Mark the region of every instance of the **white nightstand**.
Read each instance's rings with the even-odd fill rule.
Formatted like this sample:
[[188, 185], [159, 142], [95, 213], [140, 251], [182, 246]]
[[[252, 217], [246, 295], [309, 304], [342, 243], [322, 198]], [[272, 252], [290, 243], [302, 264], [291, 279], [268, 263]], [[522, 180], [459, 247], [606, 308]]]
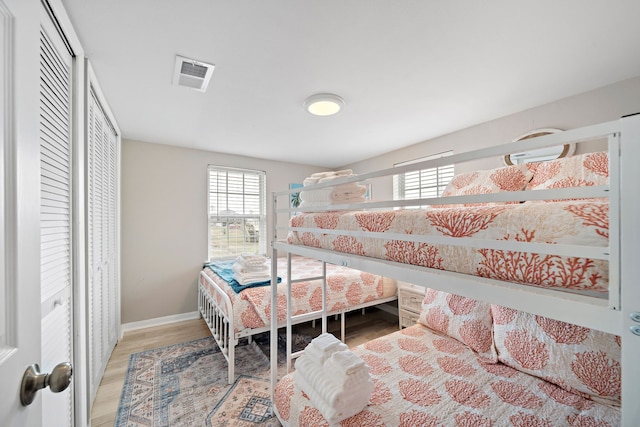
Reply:
[[398, 283], [398, 297], [399, 319], [399, 325], [400, 329], [414, 325], [418, 320], [421, 311], [421, 307], [426, 291], [426, 287], [400, 281]]

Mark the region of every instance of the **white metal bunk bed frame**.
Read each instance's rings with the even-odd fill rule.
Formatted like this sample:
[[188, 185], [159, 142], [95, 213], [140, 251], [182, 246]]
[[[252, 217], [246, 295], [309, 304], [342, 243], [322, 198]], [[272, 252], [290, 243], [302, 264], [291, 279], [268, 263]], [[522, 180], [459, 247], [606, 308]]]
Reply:
[[[232, 384], [235, 379], [235, 348], [239, 342], [240, 338], [247, 337], [250, 343], [253, 335], [271, 330], [271, 324], [258, 328], [244, 329], [235, 333], [233, 305], [227, 293], [210, 278], [205, 272], [201, 270], [200, 275], [211, 287], [221, 300], [220, 304], [205, 288], [202, 283], [198, 280], [198, 309], [227, 362], [228, 368], [228, 383]], [[340, 315], [341, 325], [340, 323], [342, 341], [344, 341], [346, 325], [345, 314], [349, 312], [397, 300], [397, 295], [351, 306], [330, 312], [330, 315]], [[298, 279], [291, 279], [291, 256], [287, 261], [288, 266], [287, 283], [294, 283], [315, 280], [322, 280], [324, 291], [327, 278], [326, 263], [322, 265], [322, 274], [318, 276], [306, 277]], [[314, 321], [322, 317], [318, 311], [296, 316], [292, 324], [302, 323], [308, 321]], [[290, 340], [288, 340], [287, 354], [291, 353]], [[326, 331], [326, 317], [323, 324], [323, 331]]]
[[[273, 193], [273, 214], [272, 259], [280, 252], [298, 254], [432, 288], [486, 301], [562, 321], [619, 335], [622, 343], [622, 425], [630, 427], [640, 422], [640, 406], [633, 404], [640, 394], [640, 364], [636, 362], [640, 353], [640, 261], [640, 199], [637, 187], [640, 183], [640, 116], [635, 114], [618, 120], [469, 152], [395, 168], [387, 169], [340, 180], [340, 183], [357, 182], [482, 158], [503, 156], [509, 153], [607, 138], [609, 157], [609, 185], [577, 188], [568, 188], [441, 198], [337, 205], [312, 210], [356, 210], [444, 204], [601, 197], [609, 197], [609, 246], [604, 248], [583, 246], [501, 241], [476, 240], [475, 246], [497, 249], [526, 251], [609, 260], [609, 290], [607, 299], [599, 298], [421, 267], [298, 245], [292, 245], [278, 239], [278, 231], [304, 231], [330, 233], [360, 237], [377, 237], [429, 243], [461, 244], [452, 238], [438, 238], [413, 235], [302, 228], [277, 225], [277, 214], [289, 214], [291, 208], [278, 208], [278, 200], [289, 199], [290, 191]], [[271, 345], [271, 376], [272, 400], [277, 377], [277, 349]], [[323, 319], [323, 332], [326, 331], [326, 308], [323, 290], [323, 309], [319, 313]], [[271, 323], [271, 343], [276, 339], [278, 325]], [[338, 181], [328, 184], [317, 184], [307, 188], [311, 190], [336, 185]], [[272, 286], [272, 320], [274, 315], [277, 294]], [[292, 320], [288, 312], [286, 330], [290, 336]], [[272, 274], [277, 278], [277, 264], [272, 262]], [[287, 368], [293, 356], [288, 345]]]

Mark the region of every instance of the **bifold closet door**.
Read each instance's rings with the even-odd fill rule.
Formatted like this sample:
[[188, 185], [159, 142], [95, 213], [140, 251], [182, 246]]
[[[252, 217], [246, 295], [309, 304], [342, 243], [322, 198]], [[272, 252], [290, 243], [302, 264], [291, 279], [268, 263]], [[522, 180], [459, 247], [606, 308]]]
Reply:
[[[41, 372], [50, 372], [59, 362], [72, 362], [72, 231], [72, 141], [71, 128], [72, 106], [72, 56], [63, 42], [57, 28], [44, 20], [40, 35], [40, 220], [41, 250], [40, 254], [41, 292], [40, 310], [41, 316]], [[43, 426], [73, 426], [72, 386], [59, 393], [53, 393], [48, 390], [41, 391]]]
[[104, 111], [94, 88], [90, 85], [88, 103], [87, 186], [87, 249], [89, 316], [89, 343], [90, 385], [91, 401], [93, 401], [109, 358], [117, 341], [117, 318], [119, 272], [117, 247], [118, 239], [117, 203], [119, 142], [116, 131]]

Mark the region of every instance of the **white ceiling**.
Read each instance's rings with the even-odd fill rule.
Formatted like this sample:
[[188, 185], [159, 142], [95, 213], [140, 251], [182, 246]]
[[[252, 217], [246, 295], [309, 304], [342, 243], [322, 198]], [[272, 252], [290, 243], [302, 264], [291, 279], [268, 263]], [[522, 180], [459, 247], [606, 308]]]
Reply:
[[[62, 0], [125, 138], [326, 167], [339, 167], [450, 132], [622, 80], [640, 75], [640, 0], [486, 0], [417, 0], [413, 1], [355, 0], [263, 0], [259, 1], [185, 0], [139, 0], [117, 1]], [[176, 54], [216, 65], [207, 93], [171, 85]], [[314, 117], [301, 108], [305, 97], [318, 92], [336, 93], [347, 101], [344, 110], [334, 117]]]

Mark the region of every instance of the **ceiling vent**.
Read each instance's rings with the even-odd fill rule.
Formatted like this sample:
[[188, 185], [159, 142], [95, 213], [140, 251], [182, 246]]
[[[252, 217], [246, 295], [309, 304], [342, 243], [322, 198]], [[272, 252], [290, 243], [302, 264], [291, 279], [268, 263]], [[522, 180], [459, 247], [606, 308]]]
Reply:
[[179, 56], [176, 56], [176, 60], [174, 69], [173, 84], [176, 85], [188, 87], [203, 92], [205, 92], [212, 75], [215, 66], [214, 65]]

